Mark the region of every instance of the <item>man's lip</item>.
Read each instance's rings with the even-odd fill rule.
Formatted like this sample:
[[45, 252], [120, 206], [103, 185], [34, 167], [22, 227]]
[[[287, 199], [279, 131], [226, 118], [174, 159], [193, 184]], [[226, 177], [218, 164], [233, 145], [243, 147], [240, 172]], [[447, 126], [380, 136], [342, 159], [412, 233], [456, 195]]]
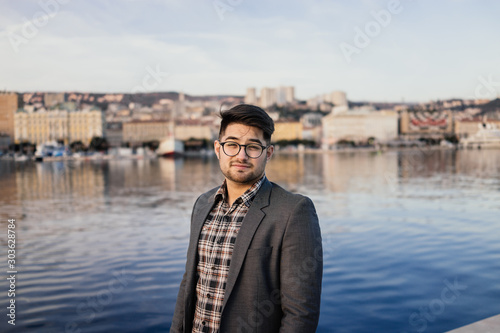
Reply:
[[249, 168], [250, 166], [250, 165], [235, 163], [233, 163], [232, 166], [239, 168]]

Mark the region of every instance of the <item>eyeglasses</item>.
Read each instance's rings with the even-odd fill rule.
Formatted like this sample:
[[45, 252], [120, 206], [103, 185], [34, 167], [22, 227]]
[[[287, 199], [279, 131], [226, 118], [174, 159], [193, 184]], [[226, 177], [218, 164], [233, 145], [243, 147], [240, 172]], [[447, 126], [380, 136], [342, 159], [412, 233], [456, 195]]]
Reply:
[[250, 158], [259, 158], [262, 154], [264, 149], [268, 148], [270, 146], [261, 146], [263, 145], [252, 143], [254, 144], [241, 145], [235, 142], [229, 141], [224, 142], [219, 143], [221, 144], [223, 150], [226, 155], [232, 157], [238, 155], [243, 146], [246, 154]]

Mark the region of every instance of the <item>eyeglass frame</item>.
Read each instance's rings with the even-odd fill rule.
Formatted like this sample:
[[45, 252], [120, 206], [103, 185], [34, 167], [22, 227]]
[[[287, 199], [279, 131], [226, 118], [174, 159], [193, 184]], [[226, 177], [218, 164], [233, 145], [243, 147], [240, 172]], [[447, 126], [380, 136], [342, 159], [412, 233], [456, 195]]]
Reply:
[[[244, 145], [238, 143], [234, 141], [228, 141], [222, 142], [219, 141], [219, 145], [221, 145], [223, 151], [227, 156], [232, 157], [237, 156], [240, 152], [242, 147], [244, 147], [244, 151], [248, 158], [257, 159], [261, 157], [263, 153], [264, 150], [272, 146], [270, 145], [264, 146], [258, 143], [252, 143]], [[226, 151], [225, 152], [224, 145], [228, 143], [232, 143], [236, 144], [240, 147], [239, 148], [237, 153], [233, 155], [229, 155]], [[261, 147], [261, 152], [259, 156], [255, 157], [250, 156], [246, 150], [248, 146], [252, 146], [253, 145]]]

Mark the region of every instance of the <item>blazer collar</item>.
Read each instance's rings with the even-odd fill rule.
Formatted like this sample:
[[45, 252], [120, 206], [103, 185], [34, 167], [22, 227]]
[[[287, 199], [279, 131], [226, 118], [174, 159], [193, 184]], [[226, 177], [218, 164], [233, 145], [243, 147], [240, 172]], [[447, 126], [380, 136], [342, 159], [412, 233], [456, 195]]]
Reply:
[[222, 312], [225, 306], [234, 286], [240, 271], [248, 249], [255, 233], [258, 227], [266, 214], [262, 209], [269, 206], [270, 196], [272, 188], [272, 184], [265, 178], [245, 217], [242, 222], [233, 250], [228, 276], [224, 298]]
[[[223, 305], [223, 310], [233, 289], [249, 246], [258, 227], [266, 214], [261, 210], [270, 205], [270, 196], [273, 185], [265, 178], [248, 211], [244, 219], [236, 240], [230, 266]], [[193, 308], [194, 293], [196, 281], [197, 251], [198, 241], [204, 222], [212, 207], [214, 202], [214, 196], [219, 188], [215, 188], [201, 196], [193, 212], [190, 243], [188, 248], [186, 269], [187, 277], [186, 286], [191, 286], [186, 288], [187, 293], [186, 298], [186, 312]]]

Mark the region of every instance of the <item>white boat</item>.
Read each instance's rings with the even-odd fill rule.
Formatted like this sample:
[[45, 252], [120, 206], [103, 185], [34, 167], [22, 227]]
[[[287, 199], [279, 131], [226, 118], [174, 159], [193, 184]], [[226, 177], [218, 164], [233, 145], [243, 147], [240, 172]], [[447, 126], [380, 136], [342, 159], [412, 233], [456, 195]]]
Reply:
[[67, 147], [63, 145], [61, 145], [54, 141], [49, 142], [38, 144], [34, 155], [34, 160], [40, 162], [46, 159], [49, 160], [61, 160], [67, 158], [69, 155], [69, 151]]
[[15, 154], [14, 156], [14, 160], [17, 162], [22, 162], [27, 161], [29, 160], [28, 156], [27, 156], [23, 154]]
[[460, 146], [463, 148], [475, 148], [479, 149], [490, 148], [500, 148], [500, 130], [494, 124], [490, 123], [484, 123], [479, 125], [479, 131], [475, 134], [471, 136], [460, 141]]
[[184, 154], [184, 145], [182, 141], [178, 140], [177, 140], [172, 136], [171, 136], [161, 140], [159, 146], [156, 151], [157, 156], [166, 157], [175, 157], [180, 156]]

